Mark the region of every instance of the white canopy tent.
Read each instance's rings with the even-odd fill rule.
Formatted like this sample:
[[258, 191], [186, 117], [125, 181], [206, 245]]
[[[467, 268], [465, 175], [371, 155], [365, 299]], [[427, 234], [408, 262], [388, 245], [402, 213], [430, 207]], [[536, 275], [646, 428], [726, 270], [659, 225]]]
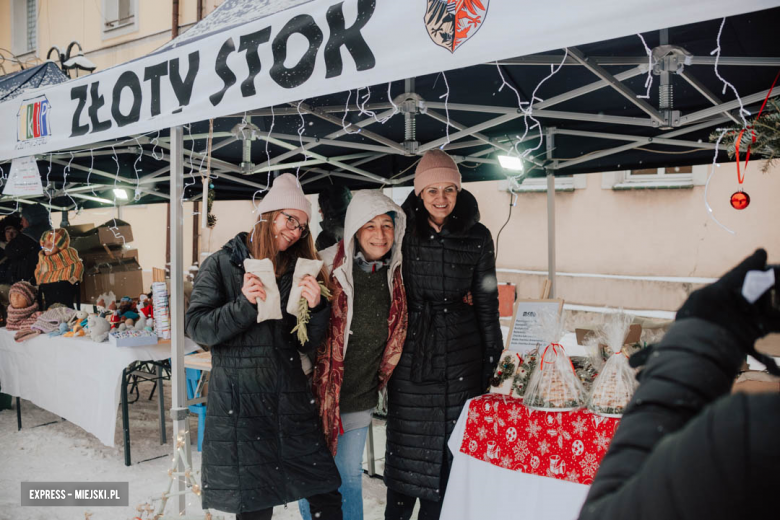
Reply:
[[[266, 107], [429, 74], [610, 39], [779, 6], [778, 0], [746, 0], [740, 3], [723, 0], [692, 0], [683, 4], [673, 0], [617, 0], [541, 2], [518, 2], [514, 0], [378, 0], [268, 0], [264, 1], [229, 1], [181, 37], [150, 55], [67, 83], [43, 88], [0, 104], [0, 119], [17, 123], [0, 125], [0, 161], [37, 154], [87, 148], [99, 143], [170, 128], [170, 209], [172, 341], [172, 414], [175, 432], [183, 431], [189, 439], [183, 359], [184, 332], [183, 313], [183, 205], [184, 169], [193, 152], [184, 148], [183, 124], [260, 110]], [[603, 84], [619, 91], [661, 125], [663, 116], [619, 84], [631, 74], [617, 78], [573, 50], [568, 59], [591, 70]], [[555, 279], [554, 178], [550, 169], [547, 176], [549, 277]], [[453, 32], [425, 20], [428, 8], [437, 4], [460, 17]], [[428, 143], [412, 153], [449, 143], [451, 137]], [[460, 131], [480, 138], [479, 126]], [[546, 141], [548, 155], [552, 157], [552, 133]], [[504, 119], [522, 117], [522, 112], [497, 116]], [[346, 164], [347, 173], [366, 173]], [[430, 104], [430, 108], [447, 109], [446, 105]], [[178, 502], [179, 510], [184, 511], [184, 496]], [[717, 106], [711, 116], [727, 110]], [[392, 148], [391, 144], [378, 138], [381, 145]], [[396, 179], [386, 184], [399, 183], [407, 179]], [[321, 110], [317, 117], [331, 117]]]

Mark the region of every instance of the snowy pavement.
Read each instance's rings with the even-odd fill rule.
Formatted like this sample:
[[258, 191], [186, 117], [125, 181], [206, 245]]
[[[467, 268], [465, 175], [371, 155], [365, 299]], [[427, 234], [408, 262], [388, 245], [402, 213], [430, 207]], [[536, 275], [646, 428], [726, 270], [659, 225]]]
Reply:
[[[142, 385], [140, 400], [129, 405], [132, 466], [124, 466], [121, 415], [117, 413], [116, 448], [103, 446], [92, 434], [22, 399], [23, 429], [17, 432], [16, 410], [0, 411], [0, 520], [131, 520], [137, 515], [136, 506], [165, 491], [169, 480], [167, 474], [172, 462], [171, 421], [167, 417], [168, 444], [159, 445], [159, 420], [156, 394], [153, 400], [147, 400], [152, 385]], [[129, 482], [130, 506], [126, 508], [110, 507], [20, 507], [22, 481], [52, 482], [61, 481], [76, 482], [97, 481]], [[384, 519], [386, 488], [381, 480], [364, 475], [364, 508], [366, 520]], [[376, 420], [374, 429], [378, 472], [383, 471], [384, 443], [384, 424]], [[301, 519], [296, 503], [275, 508], [274, 520]], [[193, 434], [193, 469], [200, 471], [201, 454], [196, 451], [195, 436], [197, 429], [197, 417], [190, 416], [190, 427]], [[188, 495], [188, 516], [202, 512], [197, 499]], [[166, 410], [170, 409], [170, 389], [166, 381]], [[227, 520], [234, 520], [234, 515], [211, 511]], [[169, 504], [166, 512], [173, 512], [173, 504]]]

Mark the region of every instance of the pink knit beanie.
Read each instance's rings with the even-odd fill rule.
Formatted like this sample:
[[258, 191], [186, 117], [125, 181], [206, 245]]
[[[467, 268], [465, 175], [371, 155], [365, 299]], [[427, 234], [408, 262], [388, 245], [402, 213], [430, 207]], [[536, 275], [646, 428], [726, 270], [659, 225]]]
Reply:
[[432, 184], [443, 183], [451, 183], [456, 185], [459, 192], [461, 189], [461, 176], [457, 166], [453, 159], [446, 153], [437, 148], [426, 151], [416, 168], [414, 182], [415, 195], [419, 195], [424, 188]]
[[262, 200], [258, 205], [258, 210], [260, 214], [287, 209], [296, 209], [305, 212], [311, 221], [311, 204], [305, 196], [296, 177], [288, 172], [274, 179], [273, 185]]

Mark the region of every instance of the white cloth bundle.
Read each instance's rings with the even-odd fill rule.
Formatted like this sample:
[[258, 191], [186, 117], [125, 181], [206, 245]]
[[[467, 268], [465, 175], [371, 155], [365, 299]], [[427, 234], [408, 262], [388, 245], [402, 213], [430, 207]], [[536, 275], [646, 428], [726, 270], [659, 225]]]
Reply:
[[256, 275], [262, 283], [266, 294], [265, 302], [258, 297], [257, 304], [258, 313], [257, 320], [257, 324], [267, 320], [281, 319], [282, 318], [280, 293], [276, 281], [274, 266], [271, 260], [266, 258], [260, 260], [248, 258], [244, 260], [244, 267], [246, 272]]
[[316, 278], [322, 268], [323, 260], [315, 260], [298, 258], [293, 276], [291, 291], [286, 310], [293, 315], [298, 316], [299, 302], [302, 297], [302, 288], [298, 286], [303, 278], [310, 275]]

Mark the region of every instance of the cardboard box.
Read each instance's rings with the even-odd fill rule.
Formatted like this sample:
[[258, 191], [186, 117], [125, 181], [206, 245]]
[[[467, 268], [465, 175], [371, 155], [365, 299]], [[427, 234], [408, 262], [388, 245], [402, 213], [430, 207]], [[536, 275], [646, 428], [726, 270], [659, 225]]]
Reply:
[[129, 223], [118, 219], [112, 219], [107, 222], [97, 227], [93, 227], [89, 229], [85, 229], [87, 225], [73, 226], [67, 229], [71, 237], [71, 246], [81, 253], [97, 249], [103, 249], [103, 246], [115, 247], [119, 246], [121, 247], [128, 243], [133, 241], [132, 229]]
[[[642, 326], [638, 324], [631, 324], [624, 341], [623, 345], [632, 345], [639, 342], [641, 337]], [[588, 339], [596, 334], [596, 329], [582, 328], [583, 329], [577, 328], [575, 332], [577, 339], [577, 343], [583, 346]]]
[[741, 374], [735, 382], [732, 388], [732, 393], [737, 393], [739, 392], [751, 394], [762, 393], [780, 393], [780, 378], [764, 372], [754, 371], [748, 371]]
[[113, 291], [117, 298], [124, 296], [135, 298], [144, 291], [143, 272], [137, 260], [133, 259], [122, 263], [103, 264], [97, 265], [86, 271], [81, 285], [82, 289], [82, 303], [94, 305], [101, 294], [108, 291]]
[[96, 265], [101, 264], [121, 263], [129, 261], [134, 261], [138, 264], [138, 250], [127, 248], [104, 248], [103, 250], [97, 249], [96, 250], [80, 252], [79, 255], [87, 269]]

